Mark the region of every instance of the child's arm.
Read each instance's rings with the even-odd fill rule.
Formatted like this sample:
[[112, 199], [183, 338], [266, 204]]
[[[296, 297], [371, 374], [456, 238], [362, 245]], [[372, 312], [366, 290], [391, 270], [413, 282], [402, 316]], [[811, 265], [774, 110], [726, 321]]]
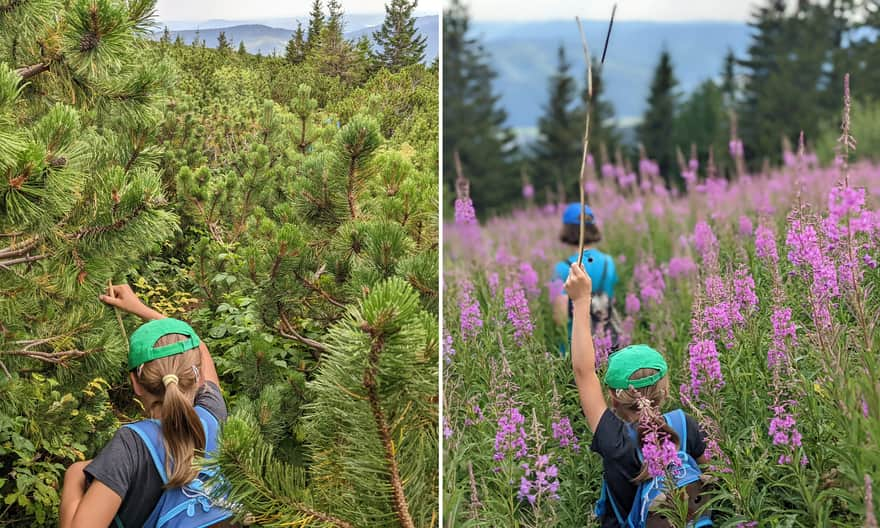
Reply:
[[[144, 304], [127, 284], [112, 286], [110, 290], [111, 295], [101, 295], [100, 300], [108, 304], [138, 316], [147, 321], [166, 318], [166, 316]], [[202, 342], [199, 346], [201, 357], [201, 381], [210, 381], [219, 387], [219, 377], [214, 363], [206, 345]]]
[[166, 318], [166, 316], [151, 308], [144, 304], [126, 283], [121, 285], [112, 285], [108, 291], [109, 295], [102, 295], [99, 297], [102, 302], [133, 314], [147, 321]]
[[83, 470], [90, 461], [84, 461], [72, 464], [65, 474], [59, 514], [60, 520], [60, 528], [91, 528], [97, 526], [110, 526], [122, 502], [121, 497], [101, 482], [96, 480], [87, 488], [85, 474]]
[[595, 352], [591, 335], [591, 323], [590, 312], [592, 283], [590, 277], [584, 270], [582, 264], [572, 265], [565, 288], [573, 303], [572, 356], [572, 365], [583, 411], [591, 430], [595, 432], [601, 418], [607, 407], [604, 399], [600, 382], [595, 370]]

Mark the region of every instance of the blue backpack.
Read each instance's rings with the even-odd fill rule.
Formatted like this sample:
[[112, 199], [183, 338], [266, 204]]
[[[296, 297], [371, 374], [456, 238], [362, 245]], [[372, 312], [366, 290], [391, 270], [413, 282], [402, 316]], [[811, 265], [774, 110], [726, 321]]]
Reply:
[[[595, 514], [601, 518], [608, 510], [609, 505], [621, 528], [642, 528], [658, 526], [672, 526], [668, 521], [656, 516], [652, 517], [649, 510], [652, 503], [664, 490], [666, 474], [641, 482], [637, 489], [633, 505], [628, 514], [622, 512], [613, 497], [607, 483], [603, 480], [600, 497], [595, 509]], [[699, 493], [702, 487], [700, 479], [702, 472], [694, 458], [686, 452], [687, 438], [687, 430], [685, 414], [680, 408], [663, 415], [666, 421], [679, 437], [679, 450], [677, 454], [682, 464], [673, 470], [672, 475], [676, 479], [675, 488], [688, 487], [689, 510], [693, 513], [700, 498]], [[705, 513], [696, 519], [688, 521], [687, 528], [702, 528], [712, 526], [710, 513]], [[628, 425], [629, 432], [633, 438], [637, 438], [637, 432], [633, 427]], [[640, 448], [638, 452], [639, 462], [644, 461]]]
[[[217, 473], [215, 469], [202, 469], [194, 481], [183, 487], [168, 489], [163, 492], [156, 506], [144, 524], [144, 528], [207, 528], [230, 518], [234, 515], [230, 510], [222, 508], [213, 503], [205, 486], [206, 481]], [[133, 430], [143, 441], [149, 450], [154, 464], [164, 484], [168, 479], [165, 469], [165, 451], [160, 422], [152, 418], [123, 426]], [[206, 437], [205, 457], [210, 458], [217, 447], [219, 424], [216, 418], [208, 411], [200, 406], [193, 407], [200, 418]], [[117, 516], [114, 523], [117, 528], [125, 528]]]

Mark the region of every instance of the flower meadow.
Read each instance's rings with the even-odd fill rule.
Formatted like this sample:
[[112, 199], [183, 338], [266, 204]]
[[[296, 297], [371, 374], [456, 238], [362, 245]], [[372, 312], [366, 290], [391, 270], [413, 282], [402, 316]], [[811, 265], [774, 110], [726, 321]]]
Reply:
[[[716, 526], [749, 527], [876, 526], [878, 497], [871, 487], [880, 475], [880, 349], [876, 322], [880, 301], [880, 166], [847, 163], [851, 139], [844, 137], [842, 154], [831, 167], [822, 167], [804, 151], [786, 156], [785, 166], [759, 174], [740, 173], [730, 179], [697, 176], [700, 160], [688, 161], [685, 192], [669, 191], [645, 162], [637, 173], [616, 165], [590, 166], [585, 190], [604, 239], [596, 247], [613, 256], [621, 279], [613, 299], [622, 319], [621, 344], [646, 343], [660, 350], [670, 364], [671, 397], [663, 411], [681, 407], [698, 419], [706, 437], [713, 485], [709, 494]], [[559, 350], [567, 331], [553, 322], [550, 301], [563, 285], [551, 281], [554, 264], [575, 252], [558, 241], [562, 205], [530, 206], [480, 224], [475, 218], [471, 197], [460, 195], [454, 220], [444, 228], [444, 507], [447, 526], [564, 527], [599, 526], [592, 512], [601, 487], [601, 458], [590, 451], [591, 434], [580, 409], [569, 357]], [[596, 334], [597, 364], [602, 377], [610, 341]], [[672, 458], [661, 443], [648, 449], [656, 461]], [[742, 141], [733, 139], [729, 155], [741, 162]]]

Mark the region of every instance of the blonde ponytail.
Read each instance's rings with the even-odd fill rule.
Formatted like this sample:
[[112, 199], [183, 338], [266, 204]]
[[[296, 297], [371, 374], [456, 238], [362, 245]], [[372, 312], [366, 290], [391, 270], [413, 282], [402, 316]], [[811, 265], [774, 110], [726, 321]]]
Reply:
[[[641, 388], [620, 389], [612, 391], [612, 402], [615, 412], [624, 420], [635, 425], [638, 433], [638, 443], [641, 448], [644, 436], [648, 433], [650, 428], [644, 424], [649, 418], [652, 423], [652, 428], [661, 431], [680, 449], [680, 440], [677, 433], [665, 421], [660, 410], [668, 395], [668, 378], [664, 377], [653, 385]], [[635, 380], [651, 376], [658, 372], [654, 369], [639, 369], [632, 374], [629, 379]], [[643, 462], [640, 472], [632, 481], [639, 483], [650, 479], [647, 463]], [[649, 401], [649, 405], [640, 407], [639, 402]]]
[[[166, 454], [166, 473], [168, 477], [166, 488], [183, 487], [197, 477], [198, 471], [193, 462], [197, 451], [203, 450], [206, 443], [205, 433], [193, 403], [198, 384], [197, 374], [200, 361], [200, 353], [198, 349], [192, 349], [183, 353], [154, 360], [144, 364], [138, 374], [139, 381], [147, 391], [157, 399], [156, 405], [160, 406], [162, 431]], [[187, 339], [187, 336], [179, 334], [168, 334], [159, 339], [153, 347], [160, 347]]]

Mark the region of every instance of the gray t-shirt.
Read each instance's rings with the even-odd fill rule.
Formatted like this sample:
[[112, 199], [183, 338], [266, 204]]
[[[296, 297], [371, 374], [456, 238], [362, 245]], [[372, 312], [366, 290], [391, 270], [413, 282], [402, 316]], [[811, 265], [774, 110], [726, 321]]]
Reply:
[[[126, 427], [121, 427], [110, 441], [84, 470], [89, 483], [93, 480], [99, 480], [123, 499], [117, 514], [124, 527], [142, 527], [163, 494], [163, 484], [146, 445], [134, 431]], [[227, 419], [227, 409], [218, 386], [209, 381], [204, 385], [195, 398], [194, 404], [203, 407], [221, 422]]]

